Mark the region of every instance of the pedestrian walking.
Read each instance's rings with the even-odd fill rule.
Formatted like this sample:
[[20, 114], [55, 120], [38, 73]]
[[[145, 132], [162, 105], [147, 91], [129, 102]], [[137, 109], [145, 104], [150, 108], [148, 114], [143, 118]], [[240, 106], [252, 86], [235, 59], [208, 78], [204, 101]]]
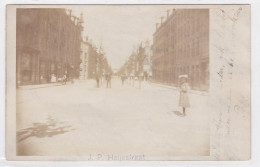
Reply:
[[95, 76], [96, 81], [97, 85], [97, 88], [99, 88], [99, 85], [100, 77], [98, 73], [96, 73]]
[[111, 74], [109, 73], [107, 74], [106, 74], [107, 88], [111, 88]]
[[185, 111], [186, 113], [185, 109], [190, 107], [190, 104], [188, 94], [189, 87], [188, 82], [188, 75], [180, 75], [179, 78], [180, 85], [179, 89], [180, 91], [179, 102], [179, 106], [182, 107], [183, 111], [183, 115], [185, 116], [186, 115]]
[[144, 81], [147, 81], [148, 79], [148, 74], [145, 70], [144, 75]]
[[63, 80], [62, 78], [63, 84], [65, 84], [67, 83], [67, 75], [66, 72], [63, 76]]
[[57, 79], [54, 73], [53, 75], [52, 73], [51, 77], [51, 81], [52, 83], [57, 82]]
[[143, 73], [142, 73], [138, 76], [139, 84], [139, 89], [141, 89], [141, 85], [143, 78]]
[[131, 77], [132, 86], [134, 87], [135, 78], [134, 74], [131, 74], [130, 78]]
[[126, 76], [125, 75], [121, 75], [122, 86], [124, 86], [124, 82], [126, 78]]

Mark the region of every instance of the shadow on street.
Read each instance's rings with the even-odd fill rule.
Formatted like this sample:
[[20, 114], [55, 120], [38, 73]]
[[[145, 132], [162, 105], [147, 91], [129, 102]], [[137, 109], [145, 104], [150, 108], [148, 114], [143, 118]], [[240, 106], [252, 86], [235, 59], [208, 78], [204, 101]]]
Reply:
[[20, 142], [31, 137], [43, 138], [46, 137], [54, 137], [52, 136], [63, 134], [68, 132], [74, 130], [71, 125], [63, 125], [62, 126], [63, 122], [58, 122], [51, 117], [49, 116], [46, 123], [33, 123], [33, 126], [28, 128], [17, 131], [17, 135], [16, 136], [17, 142]]
[[173, 111], [174, 114], [178, 116], [183, 117], [183, 113], [182, 113], [179, 111]]

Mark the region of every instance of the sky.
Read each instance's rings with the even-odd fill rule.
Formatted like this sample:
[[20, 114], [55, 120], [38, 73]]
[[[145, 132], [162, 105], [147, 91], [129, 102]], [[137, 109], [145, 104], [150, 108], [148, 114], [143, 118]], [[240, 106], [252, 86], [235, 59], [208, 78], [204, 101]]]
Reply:
[[153, 34], [156, 28], [155, 24], [160, 22], [160, 17], [162, 16], [166, 17], [166, 12], [168, 9], [172, 10], [174, 6], [166, 5], [82, 5], [80, 6], [69, 7], [72, 9], [72, 14], [78, 16], [83, 12], [84, 24], [84, 30], [83, 35], [88, 37], [90, 39], [98, 46], [102, 45], [109, 63], [113, 68], [120, 68], [131, 54], [133, 50], [137, 48], [142, 40], [143, 41], [150, 40], [152, 44]]

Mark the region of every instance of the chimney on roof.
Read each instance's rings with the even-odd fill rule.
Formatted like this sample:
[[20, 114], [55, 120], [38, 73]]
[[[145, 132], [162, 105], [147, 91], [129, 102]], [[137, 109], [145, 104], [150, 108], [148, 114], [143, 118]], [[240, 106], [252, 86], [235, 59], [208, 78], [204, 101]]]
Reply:
[[81, 23], [85, 22], [83, 20], [83, 13], [81, 13], [80, 16], [79, 21], [80, 19], [80, 23]]
[[156, 23], [156, 31], [159, 27], [159, 23]]
[[163, 22], [164, 17], [162, 15], [161, 20], [161, 24], [162, 26]]
[[170, 10], [168, 8], [167, 13], [167, 20], [169, 18]]
[[67, 10], [69, 11], [69, 15], [71, 19], [72, 14], [72, 10], [71, 9]]
[[75, 17], [75, 25], [79, 25], [79, 18], [77, 17]]

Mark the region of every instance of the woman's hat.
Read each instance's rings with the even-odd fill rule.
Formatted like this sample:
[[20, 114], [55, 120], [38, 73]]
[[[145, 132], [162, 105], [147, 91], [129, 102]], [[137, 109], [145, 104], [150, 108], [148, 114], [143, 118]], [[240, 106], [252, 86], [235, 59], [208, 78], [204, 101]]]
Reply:
[[182, 83], [180, 84], [187, 82], [188, 80], [188, 75], [184, 74], [186, 75], [179, 75], [179, 83]]

